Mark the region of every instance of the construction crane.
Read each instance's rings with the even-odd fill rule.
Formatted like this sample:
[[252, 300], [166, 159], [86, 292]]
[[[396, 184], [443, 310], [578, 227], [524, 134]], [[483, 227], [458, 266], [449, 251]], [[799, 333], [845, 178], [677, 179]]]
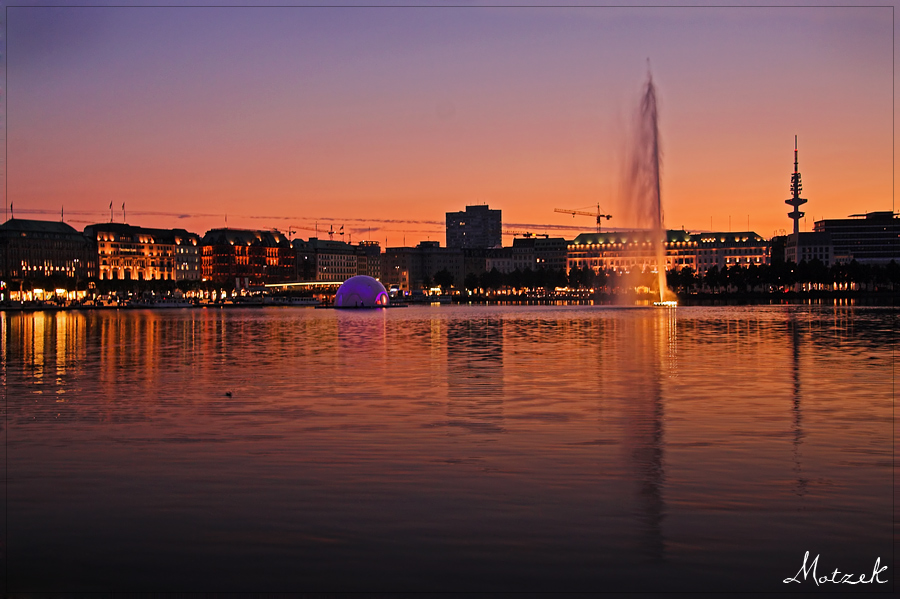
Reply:
[[293, 234], [299, 232], [300, 230], [313, 231], [317, 233], [317, 229], [315, 228], [298, 225], [290, 225], [288, 228], [288, 236], [290, 240]]
[[549, 238], [549, 234], [541, 233], [543, 234], [538, 234], [527, 231], [515, 231], [510, 230], [506, 231], [502, 231], [504, 235], [520, 236], [527, 238], [536, 237], [540, 237]]
[[554, 212], [561, 213], [571, 214], [573, 217], [577, 215], [596, 217], [597, 233], [601, 232], [601, 222], [602, 218], [610, 219], [613, 215], [605, 214], [601, 214], [600, 206], [598, 203], [596, 213], [578, 210], [560, 209], [554, 209]]

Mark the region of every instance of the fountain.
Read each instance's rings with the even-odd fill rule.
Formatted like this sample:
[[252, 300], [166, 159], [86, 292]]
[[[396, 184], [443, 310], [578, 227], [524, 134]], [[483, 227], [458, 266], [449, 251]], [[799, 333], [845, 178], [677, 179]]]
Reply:
[[648, 80], [637, 112], [636, 131], [631, 158], [626, 175], [626, 189], [630, 198], [629, 207], [633, 211], [640, 226], [651, 229], [656, 259], [659, 294], [659, 305], [674, 305], [674, 302], [665, 301], [666, 290], [665, 249], [664, 245], [666, 234], [663, 224], [663, 215], [660, 191], [660, 150], [656, 93], [648, 66]]

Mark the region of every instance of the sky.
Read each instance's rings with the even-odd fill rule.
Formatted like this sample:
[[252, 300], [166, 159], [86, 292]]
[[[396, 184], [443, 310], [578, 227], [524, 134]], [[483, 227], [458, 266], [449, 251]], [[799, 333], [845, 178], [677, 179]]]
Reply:
[[666, 227], [699, 231], [753, 230], [767, 238], [790, 228], [788, 197], [797, 134], [807, 217], [800, 230], [811, 230], [814, 220], [893, 208], [893, 6], [748, 7], [737, 1], [721, 7], [522, 7], [493, 2], [428, 3], [422, 6], [379, 7], [368, 1], [345, 7], [280, 6], [260, 7], [178, 5], [65, 7], [5, 0], [3, 19], [4, 196], [15, 217], [65, 221], [77, 228], [112, 219], [146, 227], [184, 228], [200, 234], [217, 227], [272, 229], [305, 238], [345, 229], [344, 241], [371, 239], [393, 246], [444, 240], [445, 213], [481, 203], [502, 211], [504, 229], [573, 237], [594, 230], [593, 218], [553, 212], [556, 208], [611, 213], [604, 226], [634, 228], [624, 174], [634, 143], [635, 116], [649, 74], [658, 93], [662, 200]]

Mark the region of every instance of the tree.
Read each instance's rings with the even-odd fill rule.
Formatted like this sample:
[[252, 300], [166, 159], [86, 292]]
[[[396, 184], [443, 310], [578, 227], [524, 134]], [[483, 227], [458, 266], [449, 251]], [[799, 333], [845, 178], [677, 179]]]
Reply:
[[448, 293], [454, 282], [454, 276], [445, 268], [436, 273], [434, 276], [434, 283], [441, 287], [443, 293]]
[[468, 290], [473, 291], [479, 288], [479, 277], [474, 273], [470, 272], [465, 276], [464, 283], [464, 287]]
[[721, 282], [720, 274], [718, 266], [714, 265], [705, 272], [704, 279], [704, 284], [709, 290], [714, 292], [719, 289]]

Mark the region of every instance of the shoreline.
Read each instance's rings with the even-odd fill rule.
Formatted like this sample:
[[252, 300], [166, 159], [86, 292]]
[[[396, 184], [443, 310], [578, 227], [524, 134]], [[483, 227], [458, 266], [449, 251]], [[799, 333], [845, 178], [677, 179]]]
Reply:
[[[874, 291], [870, 292], [792, 292], [775, 294], [763, 293], [701, 293], [677, 296], [678, 306], [683, 307], [718, 306], [790, 305], [825, 305], [898, 307], [900, 293], [893, 291]], [[651, 306], [656, 297], [650, 296], [631, 296], [601, 295], [593, 297], [528, 297], [508, 296], [501, 298], [474, 296], [454, 298], [452, 302], [398, 302], [390, 307], [446, 305], [524, 305], [528, 306], [555, 305]], [[51, 303], [38, 305], [0, 305], [0, 312], [20, 312], [101, 311], [121, 310], [125, 311], [164, 310], [275, 308], [329, 308], [330, 304], [312, 305], [293, 305], [243, 302], [232, 304], [196, 304], [192, 306], [157, 306], [77, 305], [60, 306]]]

